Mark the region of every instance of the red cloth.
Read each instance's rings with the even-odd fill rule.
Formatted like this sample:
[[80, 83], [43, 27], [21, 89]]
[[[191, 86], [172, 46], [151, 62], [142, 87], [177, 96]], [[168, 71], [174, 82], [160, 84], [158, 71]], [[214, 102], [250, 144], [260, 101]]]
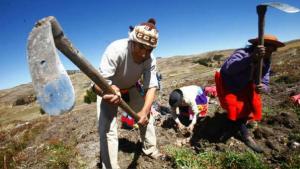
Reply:
[[205, 92], [207, 96], [209, 96], [216, 97], [217, 95], [217, 93], [216, 86], [207, 86], [209, 87], [205, 87]]
[[300, 105], [300, 94], [299, 94], [292, 96], [291, 99], [293, 103]]
[[123, 116], [122, 114], [121, 118], [121, 122], [125, 124], [130, 127], [134, 127], [133, 126], [135, 122], [134, 119], [128, 116]]
[[262, 117], [262, 106], [261, 99], [260, 95], [256, 92], [254, 83], [250, 83], [240, 91], [236, 93], [230, 92], [226, 87], [222, 80], [220, 72], [216, 72], [215, 77], [216, 87], [218, 95], [219, 100], [222, 107], [223, 108], [228, 111], [227, 112], [227, 116], [230, 120], [235, 121], [239, 119], [245, 118], [259, 121]]

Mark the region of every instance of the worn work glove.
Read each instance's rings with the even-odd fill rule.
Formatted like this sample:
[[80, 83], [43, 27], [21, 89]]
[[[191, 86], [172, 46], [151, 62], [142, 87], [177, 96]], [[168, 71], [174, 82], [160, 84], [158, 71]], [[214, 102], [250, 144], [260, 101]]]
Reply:
[[263, 45], [259, 45], [255, 47], [254, 50], [251, 55], [253, 62], [258, 63], [256, 62], [260, 61], [261, 57], [262, 59], [266, 53], [266, 49]]

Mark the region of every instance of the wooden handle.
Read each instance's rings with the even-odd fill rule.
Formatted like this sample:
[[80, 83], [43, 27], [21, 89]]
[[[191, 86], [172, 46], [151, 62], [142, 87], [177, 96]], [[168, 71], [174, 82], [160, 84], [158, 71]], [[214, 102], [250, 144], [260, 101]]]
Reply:
[[[85, 74], [96, 84], [102, 89], [105, 94], [107, 93], [116, 94], [116, 93], [101, 75], [98, 70], [93, 67], [85, 58], [80, 52], [79, 50], [74, 47], [67, 37], [63, 35], [63, 33], [62, 29], [60, 25], [54, 17], [51, 16], [44, 19], [51, 22], [52, 30], [56, 47], [75, 64], [81, 71]], [[139, 120], [139, 116], [136, 113], [122, 98], [119, 106], [137, 121]]]
[[[267, 6], [263, 5], [259, 5], [257, 6], [258, 22], [258, 45], [264, 45], [264, 37], [263, 39], [264, 33], [265, 17], [266, 9], [267, 11]], [[261, 82], [262, 71], [263, 63], [263, 57], [261, 56], [260, 55], [260, 59], [258, 63], [257, 74], [256, 72], [257, 78], [257, 83], [260, 84]]]

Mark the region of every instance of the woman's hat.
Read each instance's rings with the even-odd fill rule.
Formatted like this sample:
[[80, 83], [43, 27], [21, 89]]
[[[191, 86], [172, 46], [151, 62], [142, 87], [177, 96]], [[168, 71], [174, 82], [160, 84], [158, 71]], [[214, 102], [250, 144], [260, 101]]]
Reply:
[[173, 90], [170, 94], [169, 99], [169, 103], [171, 107], [176, 107], [181, 104], [181, 103], [183, 99], [183, 94], [181, 90], [180, 89], [177, 89]]
[[[278, 48], [278, 47], [282, 47], [286, 45], [285, 44], [278, 40], [276, 36], [272, 35], [264, 35], [264, 43], [270, 45], [272, 45]], [[256, 39], [251, 39], [247, 41], [254, 45], [257, 45], [258, 43], [258, 38], [254, 38]]]

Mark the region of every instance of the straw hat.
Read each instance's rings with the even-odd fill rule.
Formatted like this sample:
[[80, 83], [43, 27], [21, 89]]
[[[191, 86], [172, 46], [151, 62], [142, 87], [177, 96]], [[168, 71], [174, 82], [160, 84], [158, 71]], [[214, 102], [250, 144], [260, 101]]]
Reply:
[[[285, 44], [278, 40], [276, 36], [272, 35], [264, 35], [264, 43], [267, 44], [276, 46], [278, 49], [278, 47], [282, 47], [286, 45]], [[256, 39], [251, 39], [247, 41], [251, 43], [254, 45], [257, 45], [258, 43], [258, 38], [254, 38]]]

